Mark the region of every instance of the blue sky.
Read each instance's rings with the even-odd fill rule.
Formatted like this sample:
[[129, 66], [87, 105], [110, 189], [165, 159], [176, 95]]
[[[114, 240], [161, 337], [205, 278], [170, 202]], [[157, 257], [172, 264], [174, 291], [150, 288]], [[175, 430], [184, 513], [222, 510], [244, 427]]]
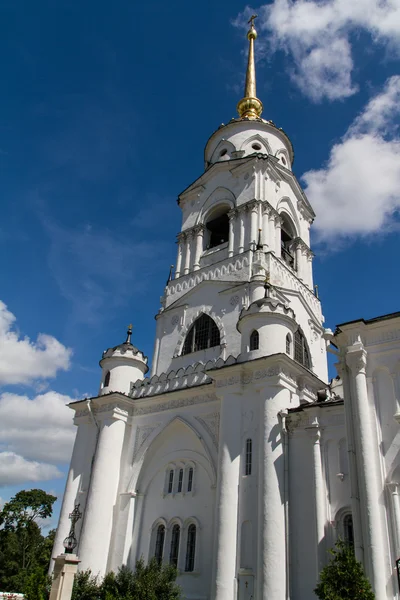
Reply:
[[360, 0], [356, 3], [332, 0], [326, 2], [277, 0], [250, 8], [236, 0], [213, 2], [134, 3], [123, 0], [78, 3], [66, 0], [33, 2], [5, 1], [0, 10], [0, 46], [2, 65], [0, 164], [0, 267], [2, 275], [0, 318], [0, 422], [0, 495], [4, 500], [21, 488], [36, 486], [62, 494], [66, 464], [72, 437], [65, 401], [97, 393], [100, 372], [98, 362], [104, 349], [123, 340], [128, 322], [134, 322], [134, 342], [151, 358], [157, 310], [170, 265], [175, 261], [175, 236], [180, 228], [180, 212], [176, 203], [177, 195], [203, 171], [203, 148], [212, 131], [235, 115], [236, 103], [242, 94], [246, 44], [244, 24], [252, 11], [258, 12], [257, 69], [258, 95], [264, 103], [264, 117], [283, 127], [295, 147], [294, 169], [317, 212], [313, 240], [315, 281], [318, 285], [327, 326], [362, 317], [367, 318], [399, 310], [398, 244], [400, 193], [399, 75], [400, 9], [394, 1]]

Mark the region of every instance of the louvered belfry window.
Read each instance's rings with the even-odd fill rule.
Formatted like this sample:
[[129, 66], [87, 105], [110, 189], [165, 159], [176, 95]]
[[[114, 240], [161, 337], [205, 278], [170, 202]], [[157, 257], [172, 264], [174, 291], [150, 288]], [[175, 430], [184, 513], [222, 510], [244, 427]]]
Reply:
[[220, 344], [220, 333], [216, 324], [212, 318], [205, 314], [202, 314], [193, 324], [187, 333], [182, 352], [183, 355], [217, 346]]

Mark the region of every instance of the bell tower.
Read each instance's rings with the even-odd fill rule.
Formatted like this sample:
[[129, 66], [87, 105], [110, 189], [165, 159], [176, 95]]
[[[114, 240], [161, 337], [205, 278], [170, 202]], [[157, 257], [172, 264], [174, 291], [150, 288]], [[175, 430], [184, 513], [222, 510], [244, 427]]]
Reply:
[[[205, 148], [205, 172], [179, 195], [178, 203], [182, 213], [182, 226], [177, 238], [177, 254], [175, 274], [167, 283], [158, 315], [152, 374], [159, 376], [172, 370], [176, 372], [192, 364], [232, 356], [242, 361], [263, 353], [273, 353], [283, 348], [293, 358], [301, 361], [324, 381], [327, 376], [321, 306], [313, 291], [312, 254], [310, 247], [310, 228], [315, 215], [292, 170], [294, 151], [288, 135], [270, 120], [262, 118], [263, 105], [256, 95], [254, 46], [257, 35], [252, 16], [248, 33], [249, 48], [244, 95], [237, 105], [238, 117], [219, 127], [210, 137]], [[268, 284], [268, 304], [276, 320], [279, 310], [285, 318], [284, 336], [270, 335], [277, 325], [269, 326], [264, 307], [257, 317], [254, 302], [264, 299], [266, 280]], [[219, 332], [219, 345], [213, 345], [196, 321], [203, 313], [212, 319]], [[251, 330], [261, 318], [262, 313], [264, 321], [259, 333], [259, 349], [250, 351]], [[185, 340], [189, 333], [195, 338], [189, 354]]]

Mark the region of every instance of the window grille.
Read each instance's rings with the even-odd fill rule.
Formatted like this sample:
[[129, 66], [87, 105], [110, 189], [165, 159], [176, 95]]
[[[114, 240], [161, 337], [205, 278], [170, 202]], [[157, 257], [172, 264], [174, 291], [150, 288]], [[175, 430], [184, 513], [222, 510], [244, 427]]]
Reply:
[[171, 469], [169, 472], [168, 492], [168, 493], [172, 493], [173, 489], [174, 471]]
[[353, 523], [353, 519], [351, 514], [348, 514], [344, 516], [343, 521], [343, 529], [344, 541], [350, 546], [354, 546], [354, 538]]
[[155, 553], [154, 555], [156, 560], [158, 564], [161, 564], [163, 556], [163, 551], [165, 535], [165, 526], [163, 525], [159, 525], [157, 529], [156, 540], [155, 549]]
[[259, 334], [257, 330], [255, 330], [251, 333], [250, 338], [250, 342], [249, 347], [250, 351], [257, 350], [259, 349]]
[[309, 369], [311, 368], [311, 364], [309, 352], [305, 338], [303, 334], [299, 328], [295, 333], [294, 346], [294, 359], [298, 362], [304, 366]]
[[196, 538], [196, 526], [193, 524], [191, 524], [188, 529], [187, 546], [186, 558], [185, 569], [186, 572], [192, 572], [194, 569], [195, 556]]
[[178, 563], [178, 559], [180, 540], [180, 525], [175, 524], [172, 529], [171, 539], [170, 554], [170, 564], [176, 567]]
[[192, 467], [190, 468], [189, 469], [188, 476], [188, 480], [187, 491], [190, 492], [192, 491], [193, 483], [193, 477], [194, 471]]
[[108, 387], [110, 382], [110, 371], [107, 371], [106, 375], [105, 376], [104, 383], [104, 387]]
[[182, 492], [183, 480], [183, 470], [182, 467], [179, 471], [178, 484], [178, 493]]
[[218, 328], [212, 318], [207, 315], [202, 314], [193, 324], [188, 332], [183, 346], [182, 355], [184, 355], [201, 350], [202, 350], [220, 345], [220, 333]]
[[286, 337], [286, 352], [289, 356], [291, 353], [291, 337], [289, 333], [288, 333]]
[[251, 475], [252, 469], [252, 440], [247, 438], [246, 443], [245, 466], [245, 475]]

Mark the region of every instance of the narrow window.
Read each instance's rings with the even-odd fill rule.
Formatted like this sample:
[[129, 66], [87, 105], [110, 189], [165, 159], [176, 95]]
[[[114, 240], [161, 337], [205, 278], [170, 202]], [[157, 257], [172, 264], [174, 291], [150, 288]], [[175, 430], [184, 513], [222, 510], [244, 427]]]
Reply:
[[304, 366], [309, 369], [311, 368], [311, 362], [308, 347], [303, 333], [299, 329], [295, 332], [294, 345], [294, 359], [298, 362]]
[[175, 524], [172, 530], [171, 540], [170, 553], [170, 564], [176, 567], [178, 563], [178, 559], [180, 539], [180, 529], [179, 525]]
[[182, 355], [184, 355], [201, 350], [203, 350], [220, 345], [220, 333], [216, 324], [212, 318], [205, 314], [203, 314], [193, 323], [186, 336], [182, 351]]
[[247, 438], [246, 442], [246, 446], [245, 465], [245, 475], [251, 475], [252, 469], [252, 440]]
[[288, 333], [286, 337], [286, 352], [289, 356], [291, 353], [291, 337], [289, 333]]
[[250, 351], [259, 349], [259, 334], [257, 330], [255, 330], [251, 333], [250, 338], [250, 343], [249, 345]]
[[179, 471], [178, 486], [178, 493], [182, 492], [183, 480], [183, 470], [182, 467]]
[[104, 383], [104, 387], [108, 387], [110, 382], [110, 371], [107, 371], [106, 375], [105, 376]]
[[188, 476], [188, 480], [187, 491], [190, 492], [192, 491], [193, 483], [193, 467], [189, 468]]
[[225, 211], [221, 214], [210, 220], [206, 223], [206, 227], [208, 240], [207, 248], [210, 249], [218, 246], [229, 241], [229, 219], [226, 208], [221, 209]]
[[191, 524], [188, 529], [187, 546], [186, 558], [185, 571], [188, 572], [192, 572], [194, 569], [195, 556], [196, 538], [196, 526], [193, 524]]
[[159, 525], [157, 529], [156, 540], [155, 549], [155, 553], [154, 555], [156, 560], [158, 564], [161, 564], [163, 556], [163, 551], [165, 535], [165, 526], [163, 525]]
[[282, 213], [280, 216], [282, 220], [281, 229], [281, 256], [285, 263], [289, 266], [294, 269], [295, 265], [294, 252], [293, 244], [296, 233], [293, 224], [290, 219], [286, 214]]
[[343, 527], [344, 541], [350, 546], [354, 546], [354, 539], [353, 522], [352, 515], [350, 514], [346, 514], [343, 520]]
[[168, 492], [168, 493], [172, 493], [173, 489], [174, 472], [175, 471], [171, 469], [169, 472]]

